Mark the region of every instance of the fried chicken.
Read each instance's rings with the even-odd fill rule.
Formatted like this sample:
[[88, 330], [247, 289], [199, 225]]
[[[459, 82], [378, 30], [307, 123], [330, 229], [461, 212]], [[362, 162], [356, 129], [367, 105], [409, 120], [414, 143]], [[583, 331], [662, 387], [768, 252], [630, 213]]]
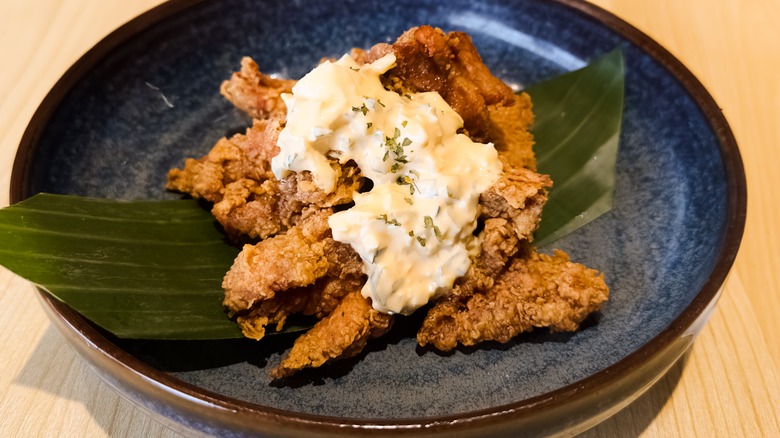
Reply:
[[332, 312], [349, 291], [360, 290], [365, 282], [362, 262], [358, 254], [348, 245], [327, 237], [323, 239], [325, 256], [328, 266], [327, 273], [310, 286], [295, 288], [284, 291], [278, 291], [271, 298], [267, 298], [252, 306], [248, 312], [241, 312], [236, 320], [246, 337], [258, 340], [265, 336], [267, 325], [274, 325], [276, 332], [283, 329], [287, 316], [300, 313], [322, 319]]
[[505, 105], [498, 104], [488, 106], [490, 118], [490, 141], [494, 143], [500, 159], [505, 166], [520, 167], [536, 171], [536, 161], [533, 149], [535, 139], [529, 130], [534, 121], [533, 106], [530, 97], [526, 92], [515, 95], [511, 104]]
[[257, 64], [250, 57], [244, 57], [241, 61], [241, 68], [239, 72], [234, 73], [230, 79], [222, 83], [220, 90], [223, 96], [237, 107], [245, 112], [254, 119], [265, 119], [286, 115], [286, 106], [281, 98], [281, 94], [290, 92], [297, 81], [286, 79], [276, 79], [260, 72]]
[[470, 137], [476, 141], [485, 141], [489, 138], [490, 124], [488, 105], [511, 103], [514, 95], [510, 87], [491, 74], [482, 61], [469, 36], [461, 32], [453, 32], [446, 34], [441, 30], [426, 26], [420, 26], [406, 31], [392, 45], [378, 44], [370, 49], [367, 60], [372, 61], [392, 52], [396, 58], [396, 66], [385, 74], [384, 80], [387, 87], [402, 94], [432, 91], [438, 92], [444, 99], [464, 120], [464, 127]]
[[503, 172], [498, 181], [481, 194], [479, 202], [482, 218], [504, 218], [512, 224], [519, 239], [531, 241], [541, 219], [542, 210], [547, 200], [547, 193], [545, 188], [552, 186], [552, 181], [548, 175], [539, 174], [522, 167], [505, 166]]
[[545, 175], [537, 174], [527, 169], [505, 166], [503, 175], [480, 196], [481, 218], [485, 226], [479, 235], [481, 250], [478, 256], [472, 260], [472, 264], [466, 274], [456, 282], [451, 294], [461, 296], [467, 296], [478, 290], [485, 290], [492, 287], [494, 280], [504, 268], [507, 262], [516, 252], [520, 243], [531, 241], [540, 221], [542, 209], [547, 199], [547, 189], [553, 182]]
[[329, 237], [330, 231], [327, 220], [331, 213], [329, 209], [312, 211], [299, 225], [293, 227], [285, 234], [278, 235], [261, 241], [255, 245], [245, 245], [225, 277], [222, 286], [225, 291], [224, 305], [232, 312], [236, 312], [249, 309], [257, 302], [273, 298], [278, 291], [284, 291], [291, 288], [308, 286], [327, 273], [329, 266], [324, 250], [326, 245], [325, 237]]
[[430, 344], [443, 351], [447, 351], [460, 344], [468, 346], [487, 341], [507, 342], [512, 338], [535, 327], [546, 327], [554, 331], [574, 331], [587, 316], [599, 308], [608, 296], [608, 289], [601, 274], [580, 264], [572, 263], [564, 252], [557, 251], [551, 256], [530, 250], [513, 259], [506, 272], [499, 277], [492, 288], [468, 297], [449, 296], [444, 298], [429, 311], [417, 336], [419, 344], [423, 346]]
[[[326, 194], [315, 185], [310, 172], [294, 173], [278, 181], [271, 172], [270, 159], [280, 152], [277, 143], [287, 110], [280, 94], [290, 92], [296, 81], [275, 79], [260, 72], [256, 62], [244, 57], [239, 71], [221, 85], [221, 94], [256, 120], [246, 133], [221, 139], [203, 159], [187, 159], [183, 168], [169, 171], [167, 187], [213, 203], [212, 212], [231, 238], [261, 238], [256, 245], [245, 245], [223, 280], [224, 304], [235, 318], [247, 338], [262, 339], [268, 326], [280, 331], [291, 314], [313, 315], [320, 321], [298, 339], [281, 364], [270, 373], [275, 378], [288, 377], [297, 371], [360, 354], [369, 339], [383, 335], [392, 326], [393, 316], [376, 311], [361, 293], [366, 277], [362, 260], [350, 245], [333, 240], [327, 220], [337, 206], [349, 204], [363, 183], [358, 167], [351, 161], [343, 165], [331, 162], [339, 177], [334, 191]], [[481, 250], [464, 276], [457, 280], [451, 292], [438, 299], [430, 309], [417, 337], [419, 343], [443, 350], [490, 340], [504, 342], [534, 327], [547, 327], [553, 330], [574, 330], [588, 314], [598, 309], [609, 293], [602, 276], [593, 270], [569, 261], [567, 254], [557, 251], [551, 256], [536, 253], [531, 243], [552, 183], [548, 176], [537, 174], [530, 127], [534, 120], [530, 96], [517, 93], [488, 71], [468, 34], [422, 26], [408, 30], [392, 44], [379, 43], [367, 51], [354, 48], [350, 55], [360, 64], [369, 63], [393, 52], [397, 64], [381, 77], [385, 87], [403, 94], [436, 91], [464, 120], [463, 132], [477, 142], [493, 142], [504, 167], [501, 178], [480, 196], [479, 239]]]
[[347, 294], [338, 306], [326, 317], [321, 320], [305, 333], [298, 337], [290, 351], [278, 367], [271, 371], [271, 376], [275, 378], [281, 378], [291, 375], [304, 368], [313, 368], [318, 367], [332, 360], [353, 357], [361, 352], [369, 339], [381, 336], [390, 329], [393, 316], [376, 311], [368, 300], [361, 295], [360, 290], [356, 289]]
[[324, 208], [351, 202], [353, 196], [361, 182], [359, 171], [353, 162], [341, 167], [335, 162], [333, 167], [338, 177], [335, 190], [327, 194], [315, 185], [310, 171], [290, 175], [278, 181], [271, 171], [270, 160], [280, 151], [276, 143], [282, 127], [278, 119], [255, 120], [254, 125], [244, 135], [238, 134], [228, 139], [222, 138], [207, 155], [199, 160], [187, 159], [183, 169], [173, 169], [169, 171], [167, 188], [215, 203], [211, 212], [231, 237], [265, 238], [285, 231], [297, 223], [303, 210], [312, 205]]
[[385, 74], [384, 81], [386, 87], [402, 94], [435, 91], [463, 118], [465, 131], [472, 140], [482, 142], [493, 142], [504, 162], [535, 170], [536, 166], [533, 151], [533, 137], [527, 130], [534, 121], [530, 97], [524, 93], [516, 95], [510, 87], [492, 74], [482, 60], [470, 37], [462, 32], [445, 33], [440, 29], [427, 26], [419, 26], [406, 31], [392, 44], [381, 43], [374, 46], [367, 52], [352, 52], [359, 62], [371, 62], [389, 53], [394, 53], [397, 65]]
[[492, 218], [484, 221], [484, 229], [479, 233], [479, 237], [481, 245], [480, 252], [476, 257], [472, 258], [472, 262], [466, 274], [456, 281], [450, 294], [460, 296], [468, 296], [478, 291], [491, 288], [497, 276], [504, 268], [508, 260], [517, 252], [519, 240], [512, 225], [507, 220], [499, 218]]
[[246, 179], [260, 182], [273, 177], [270, 165], [271, 158], [280, 152], [277, 144], [278, 136], [282, 129], [283, 119], [274, 118], [265, 120], [255, 120], [253, 126], [247, 130], [245, 134], [237, 134], [228, 139], [221, 138], [207, 155], [199, 159], [188, 158], [183, 169], [171, 169], [168, 173], [167, 189], [188, 194], [195, 198], [205, 199], [210, 202], [218, 202], [222, 200], [226, 186], [233, 182]]
[[362, 181], [358, 168], [352, 163], [340, 166], [334, 162], [333, 167], [337, 176], [336, 186], [332, 192], [327, 193], [317, 187], [310, 172], [293, 173], [278, 181], [274, 176], [261, 183], [250, 179], [242, 179], [231, 183], [226, 186], [221, 200], [213, 205], [212, 212], [228, 234], [235, 237], [245, 235], [250, 237], [263, 239], [284, 232], [298, 223], [303, 212], [309, 207], [328, 208], [351, 202]]

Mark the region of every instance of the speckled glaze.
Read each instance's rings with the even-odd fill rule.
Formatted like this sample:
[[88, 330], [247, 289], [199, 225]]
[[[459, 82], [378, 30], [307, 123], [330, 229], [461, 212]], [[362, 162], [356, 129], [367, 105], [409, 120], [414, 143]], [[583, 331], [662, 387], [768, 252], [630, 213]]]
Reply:
[[42, 191], [117, 198], [172, 198], [164, 191], [165, 171], [209, 150], [219, 137], [243, 130], [250, 122], [219, 95], [219, 83], [238, 67], [242, 55], [252, 56], [264, 71], [298, 78], [325, 56], [338, 56], [352, 48], [391, 40], [411, 26], [425, 24], [469, 32], [487, 65], [505, 81], [523, 86], [584, 65], [588, 60], [619, 46], [624, 52], [626, 64], [625, 110], [618, 161], [614, 210], [554, 245], [569, 252], [574, 260], [603, 271], [612, 292], [609, 302], [575, 334], [532, 332], [504, 345], [493, 344], [442, 354], [417, 347], [414, 337], [419, 315], [400, 321], [389, 335], [371, 344], [358, 358], [302, 374], [283, 386], [270, 381], [266, 373], [293, 342], [288, 335], [262, 341], [170, 342], [118, 340], [94, 328], [71, 310], [42, 293], [40, 298], [55, 324], [98, 373], [129, 398], [183, 427], [227, 437], [260, 434], [277, 436], [388, 433], [427, 435], [458, 432], [464, 435], [576, 433], [599, 422], [629, 403], [663, 374], [688, 347], [714, 307], [720, 287], [736, 254], [744, 224], [746, 196], [744, 174], [735, 141], [720, 111], [698, 81], [666, 51], [632, 27], [592, 5], [571, 1], [489, 1], [441, 0], [418, 2], [401, 0], [320, 2], [307, 0], [280, 2], [243, 0], [168, 2], [117, 30], [74, 65], [41, 105], [22, 141], [12, 177], [12, 202]]

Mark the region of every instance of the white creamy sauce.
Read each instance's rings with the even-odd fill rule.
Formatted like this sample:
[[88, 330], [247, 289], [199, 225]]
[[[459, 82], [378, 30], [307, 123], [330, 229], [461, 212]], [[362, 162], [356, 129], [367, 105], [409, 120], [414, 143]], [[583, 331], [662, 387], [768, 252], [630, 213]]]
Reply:
[[361, 255], [368, 278], [362, 293], [371, 298], [374, 308], [383, 312], [408, 314], [451, 289], [455, 280], [466, 273], [470, 264], [469, 256], [480, 249], [477, 240], [472, 234], [477, 224], [479, 195], [497, 180], [502, 168], [493, 144], [476, 143], [457, 131], [463, 126], [463, 119], [435, 92], [403, 96], [383, 88], [379, 76], [394, 66], [395, 56], [390, 54], [372, 63], [361, 66], [347, 55], [335, 62], [324, 62], [304, 77], [293, 87], [293, 94], [282, 95], [288, 109], [287, 122], [277, 141], [281, 151], [272, 161], [273, 171], [279, 179], [292, 172], [311, 171], [316, 185], [328, 193], [335, 188], [336, 175], [329, 164], [329, 157], [343, 163], [354, 159], [364, 176], [374, 182], [371, 191], [355, 195], [353, 208], [333, 214], [329, 220], [334, 239], [351, 245]]

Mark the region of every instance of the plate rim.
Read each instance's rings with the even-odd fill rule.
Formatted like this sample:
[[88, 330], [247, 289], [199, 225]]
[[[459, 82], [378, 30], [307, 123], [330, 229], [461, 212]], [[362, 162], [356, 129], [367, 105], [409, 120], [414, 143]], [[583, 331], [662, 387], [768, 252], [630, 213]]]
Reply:
[[[62, 303], [53, 299], [42, 288], [36, 288], [43, 304], [85, 343], [131, 373], [162, 385], [173, 395], [181, 394], [194, 407], [216, 407], [242, 416], [259, 417], [281, 426], [314, 427], [335, 433], [359, 430], [413, 432], [423, 429], [427, 432], [449, 431], [466, 426], [470, 428], [484, 427], [512, 419], [531, 416], [541, 411], [592, 395], [613, 381], [630, 377], [646, 359], [658, 356], [682, 337], [695, 335], [713, 307], [737, 255], [744, 231], [747, 211], [747, 185], [744, 167], [735, 137], [721, 109], [703, 85], [688, 68], [665, 48], [634, 26], [599, 6], [578, 0], [550, 0], [595, 21], [636, 46], [664, 68], [685, 90], [701, 111], [716, 139], [723, 162], [727, 186], [726, 227], [716, 261], [709, 276], [689, 305], [660, 333], [616, 363], [573, 383], [541, 395], [490, 408], [443, 416], [395, 419], [346, 418], [302, 413], [257, 404], [218, 394], [183, 381], [143, 362], [121, 349], [98, 331], [80, 315]], [[121, 44], [165, 19], [214, 0], [170, 0], [152, 8], [133, 18], [107, 35], [80, 57], [51, 88], [36, 110], [25, 129], [14, 160], [10, 183], [10, 203], [14, 204], [29, 197], [28, 182], [34, 156], [43, 131], [61, 102], [80, 79]], [[353, 429], [344, 430], [345, 425]]]

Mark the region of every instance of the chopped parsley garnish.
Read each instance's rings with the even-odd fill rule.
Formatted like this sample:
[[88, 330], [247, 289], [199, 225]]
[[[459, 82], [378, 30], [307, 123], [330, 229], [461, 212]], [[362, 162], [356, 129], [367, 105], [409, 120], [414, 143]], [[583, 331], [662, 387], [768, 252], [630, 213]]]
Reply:
[[370, 130], [373, 125], [373, 123], [371, 122], [367, 122], [367, 125], [366, 123], [367, 131], [369, 128]]
[[442, 234], [439, 228], [435, 225], [432, 217], [428, 215], [424, 216], [424, 224], [426, 229], [432, 229], [435, 235], [440, 242], [443, 239]]
[[415, 191], [416, 186], [411, 178], [407, 176], [400, 176], [396, 178], [396, 183], [400, 185], [408, 185], [410, 188], [410, 194], [413, 195]]
[[362, 112], [364, 116], [366, 115], [369, 110], [369, 108], [363, 103], [361, 107], [352, 106], [352, 111], [357, 112]]
[[408, 123], [409, 122], [405, 120], [401, 123], [402, 127], [406, 127]]
[[408, 138], [404, 138], [403, 142], [399, 144], [398, 139], [400, 136], [400, 130], [396, 127], [394, 129], [394, 133], [393, 137], [385, 137], [384, 146], [388, 149], [383, 158], [384, 162], [391, 151], [395, 156], [394, 161], [397, 161], [391, 168], [391, 173], [395, 173], [402, 167], [399, 163], [404, 164], [408, 163], [408, 159], [403, 148], [413, 143]]
[[397, 226], [401, 226], [401, 223], [399, 222], [395, 219], [389, 219], [387, 214], [381, 214], [376, 218], [383, 221], [387, 224]]
[[414, 204], [413, 199], [408, 197], [404, 197], [404, 199], [409, 205], [413, 205]]
[[426, 243], [426, 239], [422, 237], [419, 236], [416, 238], [418, 242], [419, 242], [422, 247], [425, 247]]

